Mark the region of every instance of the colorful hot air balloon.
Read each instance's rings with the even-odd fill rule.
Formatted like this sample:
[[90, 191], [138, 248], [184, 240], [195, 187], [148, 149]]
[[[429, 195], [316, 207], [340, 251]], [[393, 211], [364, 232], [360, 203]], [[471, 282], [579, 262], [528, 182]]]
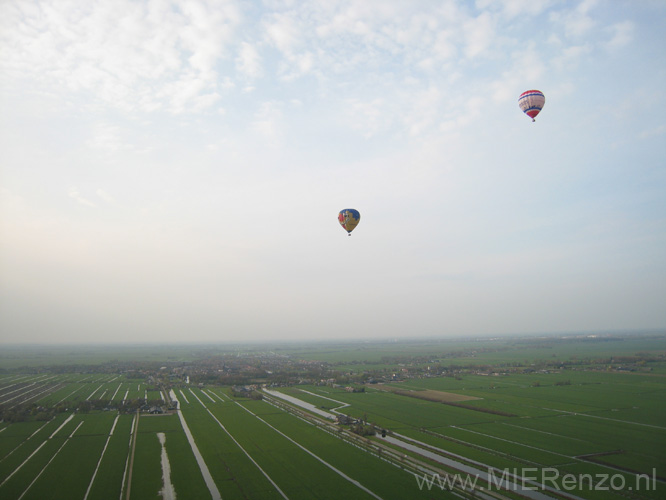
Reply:
[[349, 234], [351, 237], [351, 233], [358, 224], [360, 220], [360, 214], [357, 210], [353, 209], [344, 209], [339, 212], [338, 219], [340, 224]]
[[531, 118], [533, 122], [542, 109], [545, 103], [545, 96], [540, 90], [528, 90], [520, 95], [518, 102], [521, 110]]

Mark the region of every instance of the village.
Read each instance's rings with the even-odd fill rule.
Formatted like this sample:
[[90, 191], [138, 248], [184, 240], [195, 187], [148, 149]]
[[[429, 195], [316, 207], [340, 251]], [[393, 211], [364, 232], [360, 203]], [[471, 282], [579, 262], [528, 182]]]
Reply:
[[[564, 361], [557, 359], [541, 359], [535, 362], [511, 361], [490, 365], [480, 362], [476, 364], [468, 361], [489, 353], [500, 352], [506, 348], [480, 347], [472, 349], [441, 352], [436, 356], [402, 354], [382, 357], [378, 360], [353, 360], [345, 364], [314, 360], [272, 351], [248, 351], [241, 353], [206, 355], [206, 351], [201, 351], [198, 358], [188, 361], [164, 360], [160, 362], [122, 361], [115, 360], [95, 365], [86, 364], [30, 367], [26, 366], [2, 371], [29, 374], [41, 374], [49, 379], [60, 373], [97, 374], [115, 375], [127, 380], [136, 380], [146, 385], [145, 395], [119, 400], [107, 395], [98, 395], [91, 399], [72, 401], [65, 400], [49, 407], [37, 406], [30, 397], [17, 398], [11, 406], [3, 405], [0, 409], [0, 417], [10, 421], [20, 421], [29, 417], [50, 418], [55, 414], [75, 409], [82, 413], [98, 410], [125, 413], [139, 412], [157, 414], [174, 411], [177, 405], [168, 398], [169, 390], [178, 387], [228, 386], [233, 396], [261, 399], [261, 388], [275, 388], [302, 385], [327, 386], [352, 392], [363, 392], [368, 385], [403, 382], [412, 379], [439, 377], [451, 377], [459, 380], [468, 375], [500, 377], [516, 374], [554, 374], [580, 370], [626, 372], [650, 372], [652, 363], [662, 360], [661, 356], [648, 353], [593, 359], [573, 357]], [[55, 382], [50, 386], [47, 381], [43, 394], [57, 390], [58, 386]], [[454, 360], [465, 357], [467, 362], [457, 365]]]

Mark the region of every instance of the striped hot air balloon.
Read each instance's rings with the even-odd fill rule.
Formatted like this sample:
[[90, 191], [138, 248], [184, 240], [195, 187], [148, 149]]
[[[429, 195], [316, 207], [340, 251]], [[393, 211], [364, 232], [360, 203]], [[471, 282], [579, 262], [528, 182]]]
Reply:
[[545, 103], [545, 96], [540, 90], [528, 90], [521, 94], [518, 101], [520, 107], [523, 112], [531, 118], [533, 122], [542, 109]]

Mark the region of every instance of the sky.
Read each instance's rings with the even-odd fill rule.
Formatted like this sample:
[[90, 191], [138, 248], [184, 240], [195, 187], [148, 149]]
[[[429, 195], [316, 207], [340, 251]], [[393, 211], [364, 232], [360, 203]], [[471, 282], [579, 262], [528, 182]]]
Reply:
[[[3, 0], [0, 4], [0, 343], [203, 342], [406, 338], [666, 329], [666, 3], [660, 0], [362, 0], [114, 0]], [[518, 95], [531, 88], [543, 91], [547, 102], [534, 123], [517, 107]], [[339, 210], [357, 208], [362, 219], [350, 237], [337, 221]]]

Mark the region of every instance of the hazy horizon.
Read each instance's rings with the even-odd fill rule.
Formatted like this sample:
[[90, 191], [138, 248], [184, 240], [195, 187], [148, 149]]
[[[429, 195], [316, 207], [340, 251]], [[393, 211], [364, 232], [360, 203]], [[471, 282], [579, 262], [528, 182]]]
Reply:
[[230, 346], [321, 345], [391, 344], [402, 343], [418, 343], [476, 341], [535, 339], [593, 339], [601, 341], [605, 339], [640, 337], [660, 337], [666, 335], [666, 329], [631, 329], [627, 330], [576, 331], [564, 332], [520, 333], [464, 335], [393, 337], [380, 337], [382, 336], [352, 338], [294, 339], [268, 337], [263, 339], [237, 340], [180, 341], [174, 340], [164, 342], [156, 341], [123, 341], [115, 342], [107, 340], [72, 342], [34, 342], [30, 343], [12, 342], [1, 342], [1, 346], [18, 348], [43, 347], [77, 347], [88, 348], [107, 347], [111, 348], [120, 347], [158, 347], [162, 348], [177, 347]]

